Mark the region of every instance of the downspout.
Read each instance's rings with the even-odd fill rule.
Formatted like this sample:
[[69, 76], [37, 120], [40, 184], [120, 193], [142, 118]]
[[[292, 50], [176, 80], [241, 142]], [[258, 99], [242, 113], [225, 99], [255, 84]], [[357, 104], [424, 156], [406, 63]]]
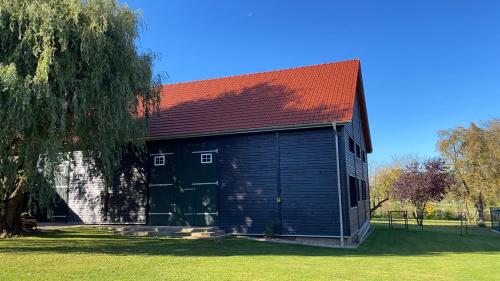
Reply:
[[336, 160], [337, 180], [337, 184], [339, 212], [340, 236], [340, 245], [342, 249], [344, 246], [344, 241], [343, 220], [343, 212], [342, 201], [341, 188], [340, 173], [339, 152], [338, 137], [337, 124], [334, 122], [332, 125], [334, 131], [335, 139]]

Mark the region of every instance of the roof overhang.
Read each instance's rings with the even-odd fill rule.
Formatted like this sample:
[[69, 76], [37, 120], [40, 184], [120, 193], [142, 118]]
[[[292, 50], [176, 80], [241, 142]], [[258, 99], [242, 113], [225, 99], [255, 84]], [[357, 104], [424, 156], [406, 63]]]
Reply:
[[368, 120], [368, 116], [365, 97], [361, 70], [361, 66], [360, 64], [358, 74], [356, 90], [356, 98], [358, 102], [363, 130], [364, 140], [367, 153], [372, 153], [373, 151], [370, 132], [369, 124]]
[[145, 141], [154, 141], [165, 140], [182, 139], [193, 138], [218, 136], [229, 135], [244, 134], [266, 132], [280, 131], [293, 130], [308, 129], [326, 127], [331, 127], [333, 123], [339, 126], [352, 122], [350, 121], [338, 121], [336, 122], [329, 122], [309, 124], [277, 126], [260, 128], [255, 128], [236, 130], [230, 131], [210, 132], [191, 134], [172, 135], [158, 136], [153, 136], [144, 138]]

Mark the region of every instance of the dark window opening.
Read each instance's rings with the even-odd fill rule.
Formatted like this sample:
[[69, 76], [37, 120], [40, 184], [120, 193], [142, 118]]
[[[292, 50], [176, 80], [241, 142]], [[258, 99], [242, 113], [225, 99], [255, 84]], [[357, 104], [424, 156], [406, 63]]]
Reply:
[[363, 149], [362, 154], [362, 158], [363, 162], [367, 163], [366, 162], [366, 153]]
[[349, 149], [352, 153], [356, 152], [354, 150], [354, 141], [350, 136], [349, 139]]
[[367, 199], [367, 188], [366, 183], [363, 179], [361, 182], [362, 194], [362, 199], [365, 200]]
[[356, 155], [359, 159], [361, 156], [360, 149], [359, 145], [356, 145]]
[[355, 207], [358, 205], [357, 200], [358, 195], [356, 183], [356, 179], [355, 178], [350, 176], [349, 179], [349, 185], [350, 201], [350, 205], [351, 207]]
[[359, 190], [360, 190], [360, 180], [356, 178], [355, 181], [356, 179], [356, 189], [357, 195], [356, 193], [357, 197], [357, 201], [360, 201], [361, 199], [361, 194]]

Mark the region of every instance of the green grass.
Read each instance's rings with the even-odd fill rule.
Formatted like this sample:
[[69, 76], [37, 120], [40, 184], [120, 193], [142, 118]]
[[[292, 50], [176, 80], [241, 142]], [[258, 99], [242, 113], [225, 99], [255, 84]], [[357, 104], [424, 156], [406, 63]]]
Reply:
[[379, 221], [370, 237], [357, 249], [332, 249], [245, 240], [233, 238], [220, 241], [155, 238], [123, 237], [92, 229], [82, 228], [68, 228], [62, 231], [47, 232], [33, 237], [0, 240], [0, 280], [337, 280], [500, 280], [500, 235], [485, 229], [471, 228], [468, 236], [461, 236], [455, 222], [435, 221], [422, 232], [413, 224], [409, 231], [388, 229], [386, 224]]

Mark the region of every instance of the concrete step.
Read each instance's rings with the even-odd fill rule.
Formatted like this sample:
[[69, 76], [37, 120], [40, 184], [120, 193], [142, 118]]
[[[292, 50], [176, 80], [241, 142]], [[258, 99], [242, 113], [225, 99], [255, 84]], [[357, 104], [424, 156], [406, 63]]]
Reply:
[[219, 227], [216, 226], [214, 227], [183, 227], [180, 231], [180, 232], [187, 233], [207, 232], [219, 231]]
[[136, 236], [143, 237], [152, 236], [152, 233], [148, 231], [117, 231], [119, 232], [114, 232], [123, 236]]
[[195, 232], [191, 233], [190, 238], [222, 238], [226, 235], [224, 230], [215, 230], [217, 231], [203, 232]]
[[117, 234], [126, 236], [157, 237], [187, 238], [191, 239], [206, 238], [222, 238], [226, 236], [225, 231], [219, 229], [219, 227], [193, 227], [171, 226], [114, 226], [112, 227], [104, 227], [104, 229], [111, 231]]
[[179, 231], [184, 227], [180, 226], [111, 226], [107, 227], [104, 227], [108, 230], [115, 231], [145, 231], [164, 232], [175, 232]]
[[129, 231], [124, 231], [114, 232], [116, 233], [124, 236], [128, 236], [155, 237], [167, 237], [180, 238], [190, 236], [190, 233], [173, 232], [157, 231], [145, 231], [141, 230], [137, 231], [131, 230], [127, 230]]

